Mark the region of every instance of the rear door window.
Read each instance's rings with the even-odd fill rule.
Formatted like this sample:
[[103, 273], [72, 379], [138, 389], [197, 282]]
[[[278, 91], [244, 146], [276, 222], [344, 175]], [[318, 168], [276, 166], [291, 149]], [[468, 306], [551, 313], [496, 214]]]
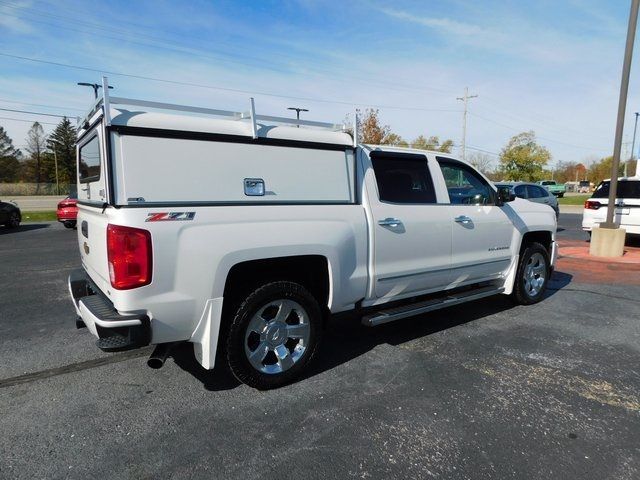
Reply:
[[80, 183], [86, 183], [98, 181], [101, 176], [101, 167], [100, 148], [98, 136], [96, 134], [92, 139], [80, 148], [79, 153], [79, 166], [78, 164], [79, 179]]
[[436, 196], [434, 187], [427, 163], [427, 159], [424, 155], [394, 154], [390, 152], [379, 153], [372, 151], [371, 159], [377, 183], [380, 201], [391, 203], [418, 204], [436, 204]]

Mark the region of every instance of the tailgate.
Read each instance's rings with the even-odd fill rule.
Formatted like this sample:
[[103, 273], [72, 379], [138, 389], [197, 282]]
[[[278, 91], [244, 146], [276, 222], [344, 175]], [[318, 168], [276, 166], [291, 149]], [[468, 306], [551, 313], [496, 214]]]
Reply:
[[77, 149], [78, 197], [77, 231], [80, 251], [83, 267], [98, 287], [105, 293], [110, 287], [107, 253], [106, 232], [108, 221], [106, 210], [108, 183], [108, 169], [107, 154], [105, 146], [103, 125], [101, 120], [95, 127], [89, 130], [79, 139]]
[[110, 284], [107, 253], [107, 244], [106, 235], [108, 220], [107, 213], [103, 213], [103, 209], [84, 205], [79, 205], [77, 224], [77, 229], [78, 239], [82, 264], [85, 270], [100, 289], [105, 292], [110, 289]]

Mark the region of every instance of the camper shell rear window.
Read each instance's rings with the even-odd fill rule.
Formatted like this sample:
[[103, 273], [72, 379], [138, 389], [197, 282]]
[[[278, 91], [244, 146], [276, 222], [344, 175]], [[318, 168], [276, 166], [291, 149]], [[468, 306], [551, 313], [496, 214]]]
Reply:
[[[616, 194], [617, 198], [630, 199], [640, 199], [640, 180], [619, 180], [617, 186], [617, 190]], [[609, 198], [610, 181], [603, 181], [598, 185], [591, 198]]]
[[98, 181], [101, 175], [101, 160], [99, 140], [97, 134], [79, 149], [79, 162], [78, 166], [79, 178], [80, 183], [86, 183]]

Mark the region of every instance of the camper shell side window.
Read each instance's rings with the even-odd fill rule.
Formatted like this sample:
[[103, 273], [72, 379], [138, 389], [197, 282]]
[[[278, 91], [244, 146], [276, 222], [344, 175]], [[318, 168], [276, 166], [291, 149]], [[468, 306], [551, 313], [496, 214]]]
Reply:
[[79, 149], [79, 154], [78, 171], [80, 183], [84, 183], [95, 182], [101, 179], [101, 159], [99, 138], [96, 132], [92, 138]]

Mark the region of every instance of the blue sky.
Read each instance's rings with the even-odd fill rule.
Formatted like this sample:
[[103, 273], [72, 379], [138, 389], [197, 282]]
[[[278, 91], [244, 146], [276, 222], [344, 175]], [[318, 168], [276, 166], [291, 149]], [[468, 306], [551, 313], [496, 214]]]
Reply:
[[[378, 106], [382, 120], [407, 140], [420, 134], [437, 135], [460, 142], [462, 127], [461, 96], [466, 85], [478, 97], [470, 101], [467, 143], [473, 148], [497, 154], [512, 135], [532, 128], [557, 161], [588, 161], [611, 154], [629, 3], [621, 0], [517, 1], [394, 1], [358, 0], [338, 2], [329, 0], [148, 2], [120, 1], [98, 2], [67, 0], [0, 0], [0, 108], [80, 115], [93, 98], [90, 89], [74, 86], [77, 81], [98, 81], [104, 71], [121, 96], [246, 111], [250, 94], [255, 96], [258, 113], [286, 115], [289, 105], [310, 108], [306, 118], [339, 122], [357, 107]], [[5, 119], [40, 120], [49, 131], [56, 118], [0, 110], [0, 121], [19, 147], [24, 145], [29, 122]], [[640, 66], [632, 69], [625, 140], [630, 148], [635, 110], [640, 110]], [[191, 84], [181, 85], [135, 77], [140, 76]], [[14, 58], [23, 57], [67, 66]]]

